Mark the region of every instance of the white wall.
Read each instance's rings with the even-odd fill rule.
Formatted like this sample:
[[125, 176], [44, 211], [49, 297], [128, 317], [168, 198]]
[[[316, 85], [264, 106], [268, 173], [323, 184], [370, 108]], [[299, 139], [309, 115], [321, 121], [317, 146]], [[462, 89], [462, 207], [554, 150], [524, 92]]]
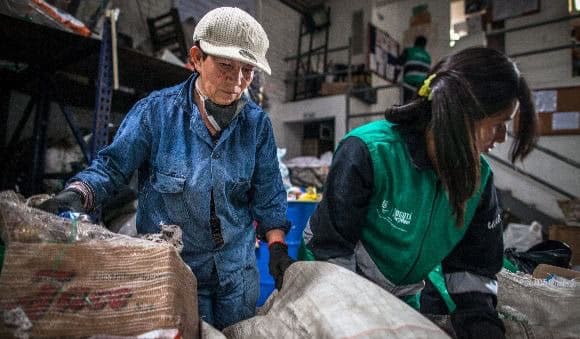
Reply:
[[[515, 59], [530, 82], [533, 88], [561, 87], [570, 86], [580, 86], [580, 77], [571, 78], [572, 61], [570, 49], [566, 49], [547, 53], [520, 57]], [[558, 46], [570, 43], [571, 26], [569, 21], [564, 21], [506, 34], [506, 51], [508, 55]], [[539, 13], [506, 21], [506, 28], [511, 28], [562, 17], [568, 15], [567, 1], [557, 1], [543, 2]]]
[[[368, 41], [368, 30], [365, 26], [370, 22], [372, 14], [371, 0], [360, 0], [356, 1], [348, 0], [326, 0], [327, 5], [331, 7], [331, 22], [329, 40], [329, 47], [334, 47], [347, 46], [353, 31], [352, 22], [353, 13], [362, 10], [364, 23], [363, 36], [364, 41]], [[364, 53], [352, 56], [352, 64], [366, 63], [366, 53], [368, 50], [368, 44], [363, 42]], [[331, 56], [336, 61], [346, 63], [348, 56], [347, 51]]]

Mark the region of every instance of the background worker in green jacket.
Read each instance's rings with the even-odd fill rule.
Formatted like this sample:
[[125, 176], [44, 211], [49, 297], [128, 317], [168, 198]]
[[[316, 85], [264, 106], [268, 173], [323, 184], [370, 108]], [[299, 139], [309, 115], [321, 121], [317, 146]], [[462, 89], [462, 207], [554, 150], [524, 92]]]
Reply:
[[324, 195], [304, 232], [303, 258], [336, 263], [358, 273], [408, 302], [422, 289], [424, 280], [435, 267], [441, 264], [448, 291], [457, 306], [450, 319], [459, 338], [500, 338], [504, 336], [504, 327], [495, 310], [497, 291], [496, 275], [502, 267], [503, 249], [501, 216], [491, 168], [481, 154], [490, 151], [494, 145], [505, 141], [507, 124], [515, 118], [518, 127], [511, 150], [511, 161], [526, 158], [536, 140], [537, 117], [527, 84], [514, 63], [498, 51], [485, 48], [470, 48], [445, 58], [435, 66], [419, 91], [419, 97], [406, 105], [393, 107], [386, 112], [386, 120], [375, 121], [351, 131], [342, 141], [336, 150], [325, 186]]
[[426, 78], [431, 64], [431, 55], [426, 51], [427, 39], [423, 36], [417, 36], [413, 47], [405, 48], [402, 53], [398, 58], [395, 63], [403, 67], [402, 83], [406, 86], [403, 87], [404, 103], [406, 103], [413, 99], [417, 90]]

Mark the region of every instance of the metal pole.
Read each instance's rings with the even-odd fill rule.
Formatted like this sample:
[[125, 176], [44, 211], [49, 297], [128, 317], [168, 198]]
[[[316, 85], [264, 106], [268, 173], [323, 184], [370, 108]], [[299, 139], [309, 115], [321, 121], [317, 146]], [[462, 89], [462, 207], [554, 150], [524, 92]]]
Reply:
[[[328, 45], [330, 25], [328, 21], [325, 28], [325, 42], [324, 46], [323, 63], [324, 70], [322, 71], [326, 72], [327, 71], [326, 66], [327, 68], [328, 50]], [[330, 8], [329, 6], [326, 10], [326, 15], [329, 21], [330, 19]]]
[[112, 54], [113, 76], [113, 89], [118, 91], [119, 87], [118, 65], [117, 46], [117, 39], [116, 24], [119, 14], [120, 10], [117, 8], [110, 10], [111, 30], [111, 44]]
[[63, 114], [68, 125], [71, 130], [76, 141], [80, 148], [85, 160], [86, 164], [90, 166], [91, 160], [91, 156], [88, 151], [87, 146], [79, 130], [75, 125], [73, 120], [73, 116], [68, 110], [66, 106], [64, 106], [59, 100], [58, 104], [60, 109]]
[[298, 83], [298, 79], [300, 68], [301, 61], [302, 57], [302, 51], [301, 53], [302, 45], [303, 30], [304, 24], [304, 16], [302, 16], [300, 22], [300, 27], [298, 43], [298, 56], [299, 56], [296, 60], [295, 68], [295, 72], [294, 76], [295, 76], [293, 89], [293, 100], [297, 100]]
[[[341, 47], [329, 48], [327, 51], [327, 53], [332, 53], [341, 51], [346, 50], [350, 47], [348, 46], [339, 46]], [[302, 57], [307, 55], [306, 53], [302, 54], [301, 55], [300, 50], [298, 55], [296, 55], [284, 58], [284, 61], [290, 61], [295, 59], [299, 59]], [[324, 54], [324, 51], [315, 51], [311, 53], [313, 55]]]
[[108, 126], [113, 92], [112, 88], [112, 68], [111, 61], [112, 57], [111, 36], [111, 20], [105, 20], [103, 27], [101, 46], [99, 57], [98, 80], [96, 92], [96, 100], [95, 111], [93, 119], [93, 140], [91, 150], [91, 160], [95, 158], [99, 150], [108, 145]]
[[355, 88], [354, 87], [351, 91], [351, 93], [361, 93], [370, 91], [375, 90], [380, 90], [398, 87], [400, 87], [400, 85], [398, 84], [391, 84], [389, 85], [383, 85], [371, 87]]
[[32, 113], [35, 104], [38, 98], [31, 97], [29, 100], [27, 105], [22, 114], [22, 116], [17, 125], [16, 130], [15, 128], [7, 147], [9, 149], [13, 149], [18, 141], [22, 132]]

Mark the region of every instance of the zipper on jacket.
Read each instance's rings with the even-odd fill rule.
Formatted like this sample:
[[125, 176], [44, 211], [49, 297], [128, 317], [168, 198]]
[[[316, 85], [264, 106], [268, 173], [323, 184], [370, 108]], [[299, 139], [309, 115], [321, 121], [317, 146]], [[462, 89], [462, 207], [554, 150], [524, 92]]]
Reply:
[[413, 272], [421, 254], [425, 239], [431, 227], [432, 223], [433, 210], [434, 210], [435, 203], [439, 194], [440, 188], [440, 182], [438, 178], [436, 184], [435, 189], [435, 193], [432, 204], [429, 217], [428, 222], [427, 228], [426, 228], [420, 243], [420, 246], [418, 247], [418, 251], [414, 261], [410, 269], [406, 274], [403, 279], [401, 279], [402, 282], [406, 281], [407, 277]]

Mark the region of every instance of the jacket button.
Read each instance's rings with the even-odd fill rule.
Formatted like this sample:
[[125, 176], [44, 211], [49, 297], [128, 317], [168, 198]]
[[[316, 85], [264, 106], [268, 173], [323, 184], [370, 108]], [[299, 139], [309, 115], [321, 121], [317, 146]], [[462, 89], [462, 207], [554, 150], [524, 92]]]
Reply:
[[213, 159], [219, 159], [220, 157], [221, 156], [217, 153], [213, 153], [212, 156]]

